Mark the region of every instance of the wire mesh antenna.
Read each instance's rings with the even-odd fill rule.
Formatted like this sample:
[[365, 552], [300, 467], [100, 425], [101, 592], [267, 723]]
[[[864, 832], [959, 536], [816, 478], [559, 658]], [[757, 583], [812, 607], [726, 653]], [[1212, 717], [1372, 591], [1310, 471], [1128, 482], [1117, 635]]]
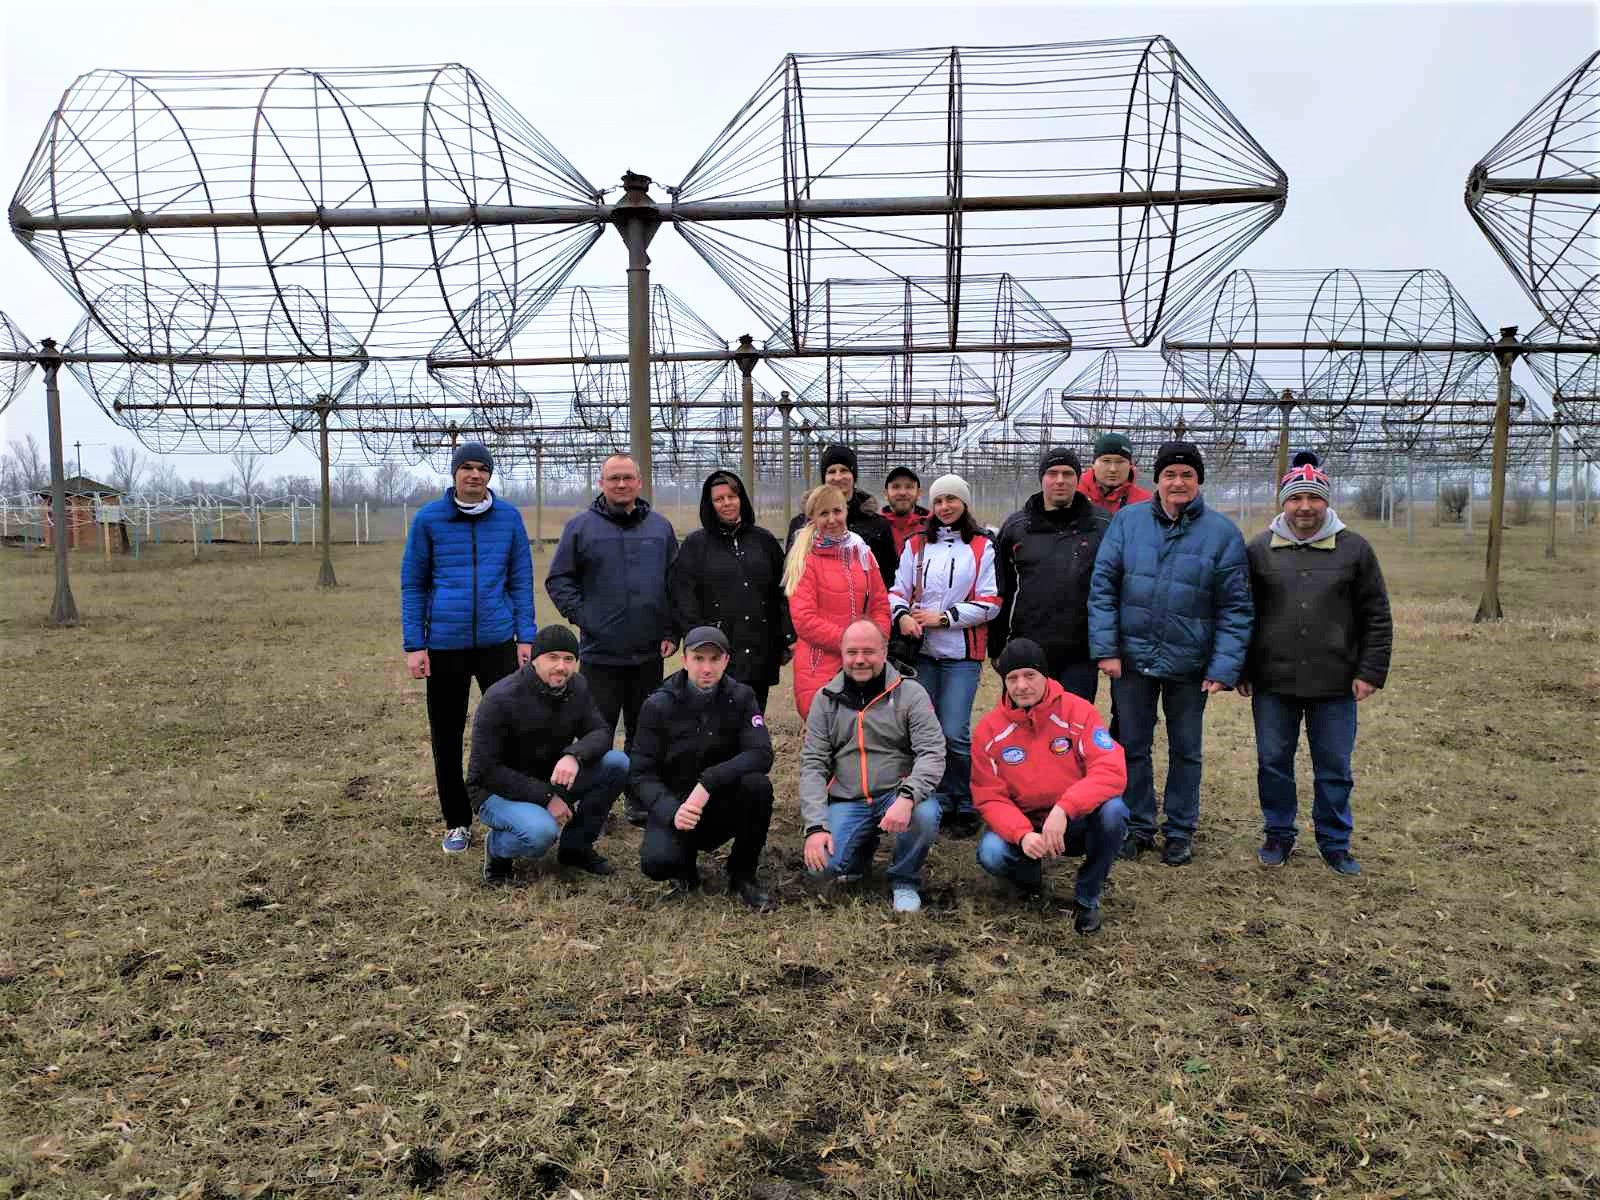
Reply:
[[35, 349], [21, 329], [4, 313], [0, 311], [0, 414], [23, 392], [35, 364], [31, 358], [23, 357], [34, 353]]
[[[67, 350], [121, 361], [66, 361], [68, 371], [109, 417], [155, 452], [231, 453], [237, 450], [270, 454], [285, 448], [319, 395], [338, 396], [367, 363], [355, 336], [321, 311], [313, 293], [300, 287], [230, 287], [225, 291], [196, 283], [170, 295], [153, 296], [136, 285], [118, 285], [95, 297], [94, 316], [84, 316], [68, 340]], [[317, 356], [314, 360], [296, 361], [295, 355]]]
[[1486, 154], [1469, 174], [1465, 194], [1467, 208], [1542, 314], [1569, 338], [1600, 339], [1600, 54], [1598, 50], [1561, 81]]
[[[598, 223], [491, 224], [495, 206], [597, 202], [597, 192], [564, 157], [474, 73], [456, 64], [386, 68], [193, 73], [94, 71], [69, 86], [43, 133], [12, 203], [11, 226], [32, 254], [95, 315], [100, 297], [132, 286], [163, 310], [195, 287], [216, 291], [265, 287], [309, 292], [326, 321], [336, 323], [372, 355], [421, 353], [451, 335], [468, 354], [492, 353], [538, 310], [604, 230]], [[329, 337], [292, 305], [289, 330], [307, 351]], [[492, 289], [503, 298], [499, 308], [465, 319], [480, 295]], [[116, 343], [116, 321], [105, 332]]]
[[1287, 192], [1286, 176], [1166, 38], [1151, 37], [1041, 46], [925, 49], [788, 56], [673, 189], [679, 209], [701, 201], [768, 201], [776, 207], [769, 221], [677, 223], [698, 254], [770, 325], [809, 334], [801, 318], [815, 282], [825, 278], [942, 277], [949, 314], [945, 338], [956, 337], [968, 274], [1008, 273], [1058, 317], [1082, 347], [1149, 343], [1164, 322], [1278, 217]]
[[[530, 321], [501, 356], [518, 365], [440, 369], [434, 375], [454, 398], [473, 407], [484, 426], [506, 430], [516, 427], [558, 435], [568, 428], [607, 435], [623, 446], [629, 439], [628, 296], [626, 287], [581, 285], [562, 289], [558, 299]], [[674, 360], [671, 355], [728, 354], [729, 344], [671, 289], [658, 285], [651, 289], [651, 377], [652, 423], [666, 450], [689, 429], [691, 413], [702, 406], [737, 405], [737, 395], [727, 389], [726, 379], [735, 368], [729, 361], [701, 362]]]
[[1234, 380], [1252, 377], [1276, 393], [1291, 392], [1296, 401], [1324, 406], [1334, 415], [1365, 398], [1408, 398], [1414, 403], [1439, 402], [1478, 370], [1486, 351], [1460, 348], [1462, 343], [1483, 346], [1491, 335], [1442, 273], [1432, 270], [1240, 270], [1232, 271], [1175, 322], [1162, 347], [1193, 387], [1208, 391], [1239, 386]]
[[[1560, 422], [1574, 445], [1580, 448], [1590, 461], [1600, 460], [1600, 353], [1592, 354], [1529, 354], [1527, 360], [1538, 378], [1550, 391], [1554, 418]], [[1565, 335], [1560, 327], [1547, 320], [1540, 323], [1528, 336], [1529, 343], [1546, 344], [1562, 341]]]

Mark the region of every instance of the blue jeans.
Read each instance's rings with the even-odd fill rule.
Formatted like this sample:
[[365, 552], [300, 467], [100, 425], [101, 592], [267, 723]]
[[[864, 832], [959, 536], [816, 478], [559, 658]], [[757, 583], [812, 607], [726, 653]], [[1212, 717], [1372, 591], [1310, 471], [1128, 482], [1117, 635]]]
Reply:
[[1121, 678], [1112, 680], [1113, 707], [1117, 715], [1118, 737], [1126, 753], [1127, 783], [1123, 798], [1130, 813], [1128, 831], [1142, 839], [1152, 839], [1156, 829], [1156, 803], [1154, 790], [1152, 755], [1158, 700], [1167, 723], [1168, 765], [1164, 793], [1164, 837], [1176, 840], [1192, 839], [1198, 819], [1202, 769], [1203, 717], [1207, 697], [1198, 679], [1165, 679], [1140, 674], [1124, 667]]
[[589, 849], [598, 840], [607, 815], [626, 782], [629, 761], [624, 753], [611, 749], [595, 765], [582, 767], [565, 800], [574, 813], [563, 831], [543, 805], [491, 795], [479, 806], [479, 820], [489, 831], [486, 837], [487, 854], [499, 858], [539, 858], [559, 839], [563, 850]]
[[[890, 790], [871, 801], [829, 801], [827, 823], [834, 847], [832, 856], [819, 876], [853, 875], [864, 874], [870, 865], [880, 839], [878, 824], [895, 798], [896, 790]], [[909, 829], [896, 835], [887, 875], [891, 884], [904, 884], [920, 888], [922, 868], [937, 836], [941, 813], [937, 798], [930, 797], [913, 807]]]
[[[1066, 855], [1084, 857], [1076, 876], [1074, 897], [1077, 904], [1090, 909], [1099, 905], [1104, 886], [1124, 840], [1129, 814], [1120, 796], [1105, 801], [1091, 814], [1069, 821], [1065, 837]], [[989, 874], [1009, 881], [1031, 892], [1042, 887], [1043, 861], [1028, 858], [1018, 846], [1008, 842], [992, 831], [985, 831], [977, 847], [977, 863]], [[1042, 818], [1035, 826], [1036, 833], [1042, 825]]]
[[947, 815], [974, 812], [971, 795], [971, 714], [981, 676], [982, 663], [976, 660], [938, 659], [919, 654], [914, 662], [918, 681], [928, 692], [947, 743], [945, 771], [935, 793], [941, 798], [941, 810]]
[[1352, 694], [1329, 699], [1307, 699], [1257, 690], [1251, 698], [1258, 757], [1258, 789], [1266, 837], [1292, 843], [1296, 837], [1297, 805], [1295, 763], [1302, 717], [1305, 723], [1314, 774], [1313, 824], [1317, 845], [1323, 854], [1349, 850], [1353, 822], [1350, 800], [1353, 784], [1351, 761], [1357, 730], [1357, 704]]

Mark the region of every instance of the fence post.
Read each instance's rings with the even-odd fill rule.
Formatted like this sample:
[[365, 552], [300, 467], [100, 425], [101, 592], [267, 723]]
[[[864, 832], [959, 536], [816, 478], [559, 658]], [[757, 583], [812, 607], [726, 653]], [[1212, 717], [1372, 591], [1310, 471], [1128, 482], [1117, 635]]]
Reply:
[[261, 510], [259, 502], [254, 503], [254, 519], [258, 557], [259, 560], [262, 556], [263, 552], [263, 540], [261, 526]]
[[197, 514], [194, 505], [190, 505], [192, 554], [193, 558], [197, 560], [199, 556], [199, 543]]

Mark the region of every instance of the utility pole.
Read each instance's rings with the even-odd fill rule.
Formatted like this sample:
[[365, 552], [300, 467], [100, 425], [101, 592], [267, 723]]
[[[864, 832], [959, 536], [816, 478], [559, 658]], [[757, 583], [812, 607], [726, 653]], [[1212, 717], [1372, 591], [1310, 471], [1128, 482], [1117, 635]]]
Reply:
[[54, 339], [41, 340], [41, 354], [38, 361], [43, 371], [46, 389], [48, 436], [51, 478], [51, 511], [54, 528], [53, 544], [55, 575], [55, 591], [48, 623], [59, 628], [79, 625], [79, 615], [70, 586], [66, 492], [58, 374], [61, 364], [60, 354]]

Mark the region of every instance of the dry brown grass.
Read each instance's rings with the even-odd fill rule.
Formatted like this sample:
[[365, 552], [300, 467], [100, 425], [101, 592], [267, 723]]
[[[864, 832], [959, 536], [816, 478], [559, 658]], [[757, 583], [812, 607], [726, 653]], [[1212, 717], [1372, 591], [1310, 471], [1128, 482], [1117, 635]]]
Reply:
[[967, 841], [935, 848], [929, 910], [895, 920], [877, 889], [817, 896], [801, 884], [793, 787], [797, 727], [785, 691], [774, 694], [780, 810], [764, 869], [785, 909], [763, 920], [715, 895], [669, 909], [636, 870], [636, 834], [622, 825], [601, 844], [624, 869], [604, 882], [540, 868], [509, 894], [479, 889], [476, 859], [441, 856], [419, 685], [405, 678], [397, 644], [397, 544], [339, 550], [339, 591], [319, 595], [310, 550], [212, 551], [197, 565], [171, 547], [110, 571], [82, 558], [76, 587], [84, 628], [47, 631], [48, 559], [8, 549], [0, 575], [4, 810], [11, 848], [0, 871], [0, 1196], [606, 1196], [1564, 1196], [1600, 1189], [1600, 918], [1597, 914], [1595, 542], [1567, 539], [1552, 566], [1533, 526], [1508, 536], [1504, 625], [1472, 626], [1482, 546], [1427, 528], [1417, 549], [1375, 529], [1395, 597], [1399, 636], [1392, 686], [1360, 714], [1356, 846], [1367, 874], [1342, 880], [1305, 853], [1274, 875], [1253, 864], [1259, 824], [1247, 709], [1231, 696], [1212, 706], [1200, 842], [1192, 868], [1118, 867], [1099, 939], [1076, 939], [1067, 916], [1020, 910], [982, 878]]

